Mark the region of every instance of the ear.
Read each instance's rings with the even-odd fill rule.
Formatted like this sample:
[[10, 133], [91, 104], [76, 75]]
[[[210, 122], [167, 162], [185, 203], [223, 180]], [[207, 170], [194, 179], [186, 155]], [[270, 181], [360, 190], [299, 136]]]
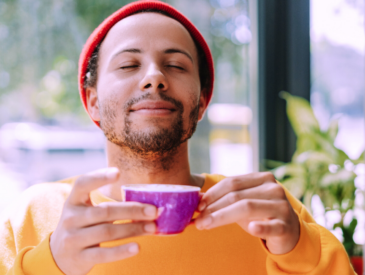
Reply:
[[206, 90], [205, 88], [201, 91], [199, 101], [199, 112], [198, 119], [200, 122], [203, 118], [207, 108], [206, 95]]
[[97, 92], [95, 87], [90, 87], [86, 88], [86, 96], [87, 106], [88, 112], [93, 121], [100, 121], [100, 112], [99, 108]]

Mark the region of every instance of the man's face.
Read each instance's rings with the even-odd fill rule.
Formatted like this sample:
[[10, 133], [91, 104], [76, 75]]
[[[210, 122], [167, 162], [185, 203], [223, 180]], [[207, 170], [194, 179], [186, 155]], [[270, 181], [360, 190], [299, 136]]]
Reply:
[[89, 113], [94, 120], [99, 121], [106, 136], [110, 141], [120, 146], [127, 146], [137, 153], [142, 154], [161, 154], [172, 151], [193, 134], [198, 120], [202, 118], [206, 105], [200, 85], [197, 51], [194, 43], [188, 32], [179, 22], [166, 16], [152, 12], [133, 15], [121, 20], [110, 30], [102, 43], [99, 54], [97, 87], [87, 89]]

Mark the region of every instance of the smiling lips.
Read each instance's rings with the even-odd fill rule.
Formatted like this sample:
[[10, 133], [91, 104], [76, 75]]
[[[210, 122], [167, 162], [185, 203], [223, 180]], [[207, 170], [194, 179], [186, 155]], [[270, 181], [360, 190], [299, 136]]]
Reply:
[[172, 103], [165, 101], [157, 101], [145, 100], [135, 104], [129, 111], [137, 114], [157, 116], [166, 115], [170, 114], [176, 111], [176, 106]]

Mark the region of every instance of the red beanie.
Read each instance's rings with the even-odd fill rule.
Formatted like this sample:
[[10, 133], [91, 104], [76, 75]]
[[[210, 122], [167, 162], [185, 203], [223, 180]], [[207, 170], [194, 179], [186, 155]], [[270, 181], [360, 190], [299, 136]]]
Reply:
[[[124, 18], [139, 11], [150, 9], [160, 10], [165, 12], [184, 26], [193, 38], [200, 46], [205, 54], [207, 62], [207, 70], [209, 70], [209, 79], [210, 81], [207, 93], [206, 100], [208, 106], [212, 96], [214, 79], [214, 72], [213, 59], [209, 48], [204, 38], [195, 26], [182, 14], [170, 5], [160, 1], [135, 1], [123, 7], [108, 17], [95, 29], [86, 42], [81, 53], [79, 61], [79, 70], [78, 74], [79, 88], [81, 99], [86, 110], [88, 113], [86, 98], [86, 93], [84, 88], [85, 74], [86, 74], [89, 60], [95, 48], [106, 35], [111, 28], [118, 22]], [[100, 126], [98, 122], [94, 121], [98, 126]]]

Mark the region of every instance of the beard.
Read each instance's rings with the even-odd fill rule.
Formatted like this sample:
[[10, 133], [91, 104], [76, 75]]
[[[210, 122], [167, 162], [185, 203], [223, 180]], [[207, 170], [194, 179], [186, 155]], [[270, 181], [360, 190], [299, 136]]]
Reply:
[[101, 114], [100, 126], [108, 140], [120, 147], [127, 147], [134, 153], [142, 157], [144, 156], [161, 158], [174, 154], [179, 146], [191, 138], [196, 129], [199, 111], [199, 104], [193, 107], [189, 115], [189, 121], [188, 128], [184, 130], [183, 123], [183, 118], [184, 108], [181, 102], [162, 93], [159, 94], [159, 100], [167, 101], [174, 104], [177, 114], [171, 125], [167, 128], [160, 127], [162, 128], [149, 131], [141, 130], [133, 130], [132, 127], [133, 123], [130, 119], [130, 114], [129, 110], [132, 105], [142, 100], [149, 99], [154, 99], [150, 93], [148, 93], [138, 98], [134, 98], [128, 101], [123, 107], [125, 115], [123, 130], [117, 132], [115, 127], [117, 120], [118, 107], [115, 100], [109, 100], [102, 105], [99, 103]]

